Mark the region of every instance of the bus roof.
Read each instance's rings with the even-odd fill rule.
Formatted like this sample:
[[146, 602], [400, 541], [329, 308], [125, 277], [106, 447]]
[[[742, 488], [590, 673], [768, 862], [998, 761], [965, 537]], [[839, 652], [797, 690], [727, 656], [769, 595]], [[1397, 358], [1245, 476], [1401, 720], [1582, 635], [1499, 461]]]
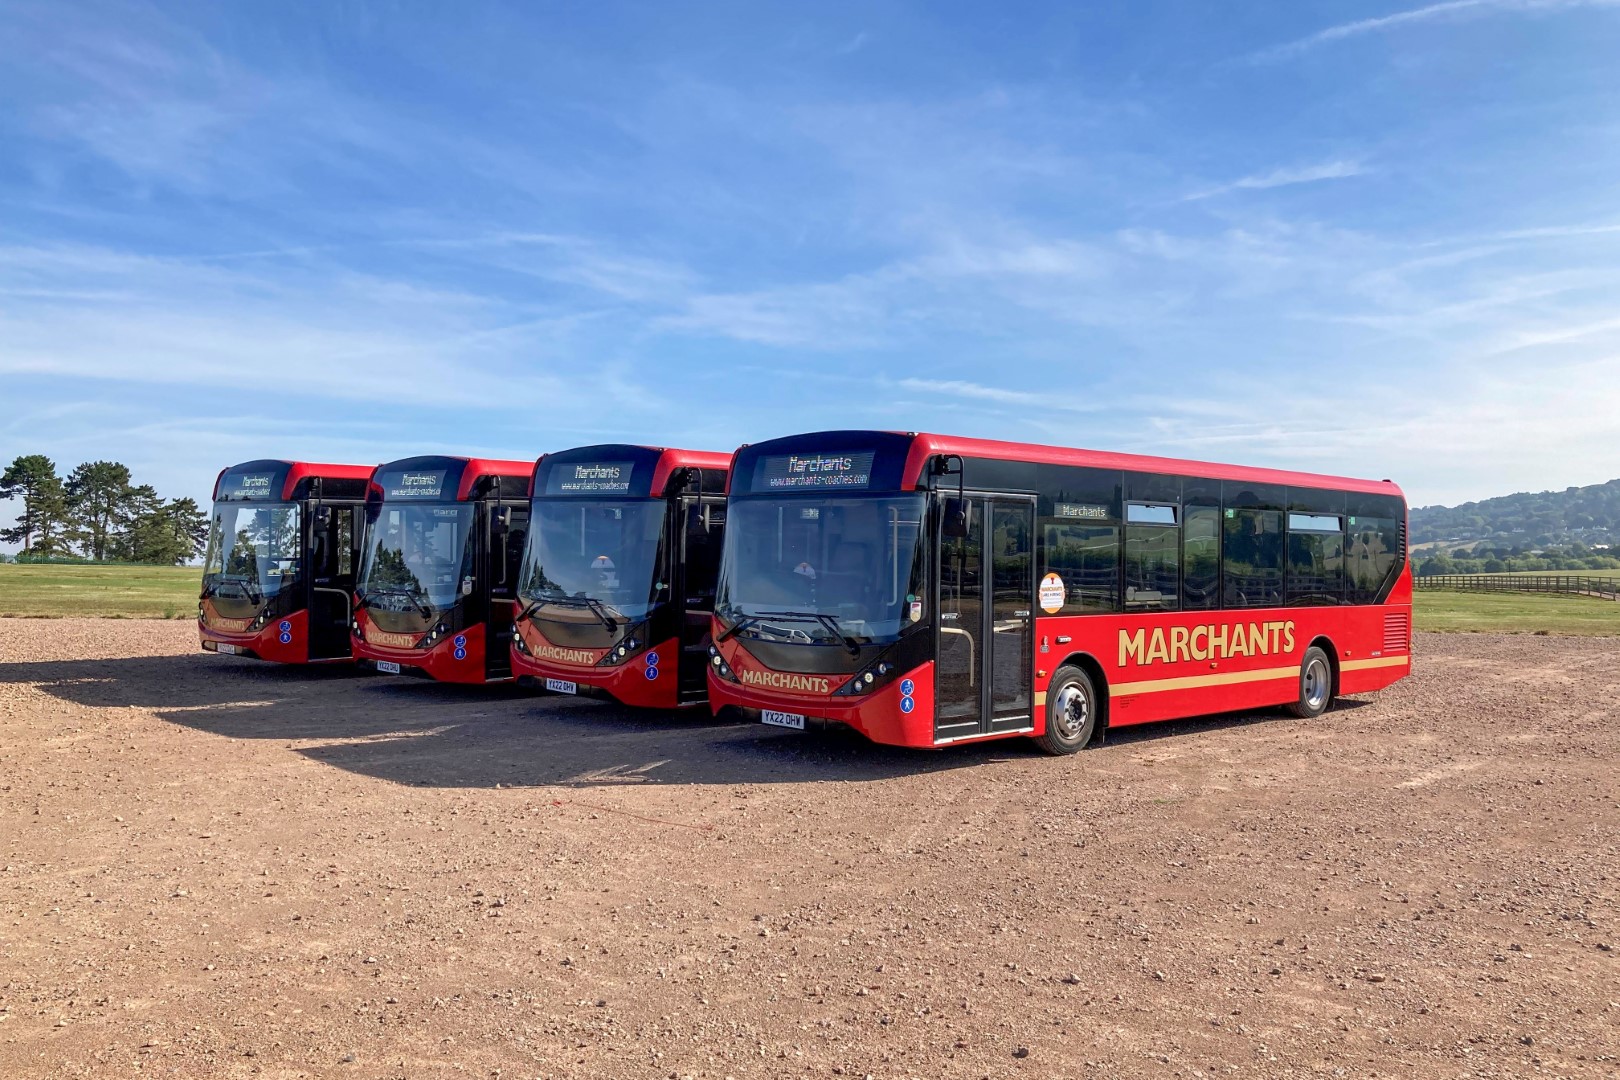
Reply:
[[1389, 480], [1373, 480], [1182, 459], [1091, 450], [915, 433], [905, 469], [905, 480], [914, 486], [922, 477], [928, 458], [942, 453], [969, 457], [1024, 461], [1126, 471], [1186, 475], [1250, 483], [1334, 489], [1371, 494], [1402, 495], [1399, 487]]
[[627, 458], [643, 462], [654, 460], [652, 475], [646, 490], [649, 498], [665, 496], [671, 478], [677, 469], [688, 468], [717, 471], [729, 476], [733, 458], [732, 453], [692, 450], [635, 444], [593, 444], [546, 453], [535, 461], [531, 477], [531, 495], [538, 498], [542, 493], [539, 486], [541, 474], [548, 464], [603, 461], [610, 462], [617, 458]]
[[844, 430], [808, 433], [774, 439], [740, 448], [750, 452], [803, 440], [824, 440], [843, 449], [854, 449], [867, 440], [876, 443], [903, 440], [909, 443], [901, 478], [901, 488], [914, 489], [923, 481], [930, 459], [939, 455], [1084, 467], [1088, 468], [1191, 476], [1247, 483], [1331, 489], [1368, 494], [1403, 496], [1399, 487], [1390, 480], [1373, 480], [1173, 458], [913, 432]]
[[455, 501], [464, 501], [469, 498], [473, 488], [480, 479], [491, 476], [512, 477], [527, 481], [532, 474], [533, 462], [469, 457], [456, 455], [421, 455], [379, 464], [370, 474], [373, 487], [380, 486], [377, 478], [389, 470], [447, 468], [453, 467], [459, 470], [459, 480]]
[[227, 474], [254, 471], [286, 471], [281, 497], [282, 501], [290, 500], [300, 482], [308, 478], [367, 480], [373, 475], [375, 466], [293, 461], [285, 459], [260, 459], [226, 467], [217, 475], [212, 497], [218, 499], [220, 483]]

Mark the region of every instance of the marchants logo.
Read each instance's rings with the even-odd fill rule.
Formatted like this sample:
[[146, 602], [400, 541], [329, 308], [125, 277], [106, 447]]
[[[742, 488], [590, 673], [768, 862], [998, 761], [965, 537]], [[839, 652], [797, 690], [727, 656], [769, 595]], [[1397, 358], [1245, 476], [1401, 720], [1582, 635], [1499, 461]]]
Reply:
[[585, 650], [571, 649], [549, 645], [530, 645], [530, 653], [536, 658], [580, 665], [592, 665], [597, 661], [599, 654]]
[[737, 675], [745, 685], [769, 687], [775, 689], [801, 691], [823, 694], [830, 693], [830, 680], [823, 677], [810, 676], [755, 670], [739, 670]]
[[1292, 653], [1295, 647], [1294, 621], [1269, 621], [1264, 623], [1234, 624], [1206, 624], [1189, 627], [1154, 628], [1150, 636], [1146, 629], [1119, 632], [1119, 666], [1185, 662]]

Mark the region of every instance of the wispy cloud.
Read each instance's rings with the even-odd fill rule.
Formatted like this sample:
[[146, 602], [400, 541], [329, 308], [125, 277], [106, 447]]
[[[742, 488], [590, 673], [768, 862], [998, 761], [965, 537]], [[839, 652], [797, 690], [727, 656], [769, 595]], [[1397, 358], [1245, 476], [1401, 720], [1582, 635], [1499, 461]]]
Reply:
[[840, 55], [851, 55], [863, 48], [869, 42], [869, 34], [865, 31], [860, 31], [837, 48], [836, 52]]
[[1458, 19], [1495, 12], [1512, 13], [1543, 13], [1575, 8], [1616, 6], [1617, 0], [1443, 0], [1438, 3], [1385, 15], [1338, 24], [1286, 43], [1251, 54], [1252, 60], [1272, 60], [1297, 55], [1324, 44], [1355, 37], [1389, 32], [1410, 25]]
[[1268, 172], [1249, 175], [1230, 182], [1201, 190], [1185, 196], [1183, 201], [1196, 201], [1244, 190], [1262, 190], [1348, 178], [1364, 175], [1369, 171], [1361, 161], [1340, 159], [1308, 166], [1278, 168]]

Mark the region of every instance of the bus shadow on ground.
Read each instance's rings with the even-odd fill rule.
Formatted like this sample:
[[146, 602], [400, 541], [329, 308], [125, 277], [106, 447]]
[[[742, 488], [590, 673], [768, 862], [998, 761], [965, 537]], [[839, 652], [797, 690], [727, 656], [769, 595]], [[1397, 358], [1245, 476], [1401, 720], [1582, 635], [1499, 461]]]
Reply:
[[[311, 761], [404, 785], [429, 787], [566, 786], [867, 782], [1040, 756], [1028, 740], [1014, 739], [928, 750], [880, 746], [837, 724], [796, 732], [710, 715], [702, 707], [675, 712], [635, 710], [607, 700], [542, 694], [515, 685], [463, 686], [406, 678], [376, 677], [356, 668], [285, 666], [198, 653], [174, 656], [0, 664], [0, 683], [30, 683], [63, 700], [95, 708], [139, 707], [175, 725], [230, 739], [278, 739]], [[1295, 718], [1275, 709], [1126, 727], [1109, 732], [1101, 753], [1169, 738]], [[1356, 708], [1367, 702], [1345, 698], [1334, 709]]]
[[430, 787], [563, 786], [584, 787], [629, 784], [724, 784], [871, 781], [970, 766], [1033, 753], [1021, 740], [933, 751], [876, 746], [852, 731], [834, 726], [800, 733], [712, 715], [703, 707], [670, 712], [631, 709], [609, 700], [544, 694], [514, 685], [459, 685], [376, 675], [348, 666], [290, 666], [200, 653], [168, 656], [0, 664], [0, 683], [31, 684], [59, 699], [92, 708], [142, 708], [175, 725], [230, 739], [280, 740], [311, 761], [405, 785]]
[[1290, 722], [1303, 724], [1331, 722], [1334, 716], [1372, 704], [1369, 700], [1350, 698], [1336, 698], [1330, 711], [1314, 720], [1302, 720], [1281, 706], [1130, 725], [1107, 731], [1104, 747], [1140, 745], [1162, 740], [1229, 729], [1250, 727], [1279, 722]]

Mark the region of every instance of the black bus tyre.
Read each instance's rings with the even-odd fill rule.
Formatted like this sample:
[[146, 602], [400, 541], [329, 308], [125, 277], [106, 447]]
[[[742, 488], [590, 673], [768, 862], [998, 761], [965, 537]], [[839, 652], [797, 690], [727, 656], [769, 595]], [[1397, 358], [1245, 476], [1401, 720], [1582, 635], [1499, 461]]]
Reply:
[[1332, 700], [1333, 679], [1331, 665], [1326, 653], [1320, 647], [1312, 646], [1304, 653], [1299, 679], [1299, 694], [1297, 700], [1288, 706], [1290, 712], [1301, 719], [1310, 719], [1319, 716], [1326, 711]]
[[1054, 675], [1047, 691], [1047, 712], [1045, 733], [1035, 738], [1034, 742], [1046, 753], [1054, 755], [1067, 755], [1075, 753], [1091, 742], [1098, 729], [1098, 700], [1092, 681], [1085, 671], [1078, 667], [1062, 666]]

